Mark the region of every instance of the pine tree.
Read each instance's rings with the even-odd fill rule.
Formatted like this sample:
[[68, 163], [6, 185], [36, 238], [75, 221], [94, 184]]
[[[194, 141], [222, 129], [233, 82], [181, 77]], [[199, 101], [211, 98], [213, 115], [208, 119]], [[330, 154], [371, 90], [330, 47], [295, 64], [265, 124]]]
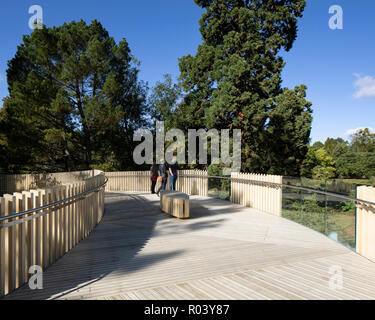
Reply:
[[148, 111], [146, 104], [146, 86], [138, 80], [138, 71], [137, 64], [130, 51], [127, 41], [123, 39], [117, 44], [99, 22], [95, 20], [89, 25], [82, 21], [67, 23], [59, 27], [37, 29], [30, 35], [24, 36], [23, 42], [18, 48], [16, 55], [9, 63], [7, 74], [10, 96], [6, 103], [7, 133], [10, 150], [19, 149], [18, 157], [12, 159], [14, 170], [70, 170], [85, 169], [105, 163], [111, 157], [115, 157], [117, 169], [124, 168], [127, 164], [132, 162], [133, 132], [147, 123]]
[[179, 110], [181, 127], [189, 128], [242, 129], [242, 170], [255, 172], [294, 175], [298, 174], [307, 150], [311, 128], [311, 103], [306, 100], [306, 86], [301, 85], [292, 90], [281, 87], [282, 82], [281, 73], [285, 64], [280, 54], [280, 50], [290, 51], [297, 34], [297, 19], [301, 17], [306, 4], [304, 0], [195, 0], [196, 4], [206, 10], [199, 22], [203, 43], [199, 46], [195, 56], [188, 55], [179, 60], [183, 88], [187, 94]]

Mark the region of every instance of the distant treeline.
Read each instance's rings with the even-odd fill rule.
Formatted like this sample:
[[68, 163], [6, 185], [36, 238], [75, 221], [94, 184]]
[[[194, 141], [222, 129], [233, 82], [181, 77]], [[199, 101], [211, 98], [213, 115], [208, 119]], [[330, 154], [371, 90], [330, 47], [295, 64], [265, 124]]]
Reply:
[[168, 75], [149, 92], [147, 84], [139, 80], [139, 63], [133, 55], [126, 40], [116, 42], [98, 20], [88, 24], [83, 21], [66, 23], [58, 27], [44, 27], [24, 36], [13, 59], [8, 62], [7, 78], [9, 93], [0, 112], [0, 170], [4, 173], [74, 171], [92, 168], [108, 171], [143, 169], [135, 165], [132, 155], [135, 145], [132, 137], [138, 128], [154, 129], [155, 120], [165, 120], [166, 130], [173, 128], [183, 129], [242, 129], [242, 171], [299, 176], [308, 148], [312, 118], [312, 103], [306, 100], [307, 87], [303, 84], [290, 88], [282, 88], [282, 73], [285, 62], [280, 52], [291, 50], [297, 37], [297, 25], [306, 5], [304, 0], [285, 1], [281, 6], [279, 0], [261, 1], [195, 1], [204, 11], [200, 23], [202, 42], [194, 55], [186, 55], [179, 59], [180, 78], [175, 81]]
[[359, 130], [351, 136], [349, 142], [341, 138], [334, 139], [329, 137], [324, 143], [316, 142], [310, 146], [303, 164], [300, 175], [316, 179], [326, 179], [338, 177], [343, 178], [369, 178], [375, 175], [375, 134], [368, 128]]

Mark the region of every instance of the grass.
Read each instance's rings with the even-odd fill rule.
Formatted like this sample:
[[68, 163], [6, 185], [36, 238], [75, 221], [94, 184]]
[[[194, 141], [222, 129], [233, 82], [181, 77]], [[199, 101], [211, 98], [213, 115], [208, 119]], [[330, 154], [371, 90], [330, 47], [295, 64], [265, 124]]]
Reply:
[[296, 200], [284, 199], [282, 215], [283, 217], [301, 224], [327, 236], [334, 232], [337, 234], [337, 241], [354, 249], [355, 245], [356, 232], [355, 228], [356, 224], [355, 217], [355, 209], [345, 201], [341, 202], [329, 202], [326, 209], [325, 203], [309, 198], [307, 201], [305, 198], [302, 202], [302, 209], [301, 206], [301, 202]]
[[360, 185], [375, 186], [375, 179], [373, 178], [369, 178], [371, 179], [342, 179], [343, 182], [351, 184]]

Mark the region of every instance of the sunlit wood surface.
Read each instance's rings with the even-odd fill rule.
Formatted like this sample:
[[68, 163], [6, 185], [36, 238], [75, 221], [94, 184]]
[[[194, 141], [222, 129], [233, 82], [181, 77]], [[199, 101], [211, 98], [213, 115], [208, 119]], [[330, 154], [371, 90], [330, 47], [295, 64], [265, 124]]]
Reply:
[[[27, 284], [9, 295], [4, 299], [375, 299], [375, 264], [320, 234], [288, 220], [228, 202], [196, 196], [190, 198], [190, 219], [180, 220], [160, 212], [158, 196], [144, 193], [106, 193], [106, 211], [103, 220], [89, 236], [44, 272], [44, 290], [30, 290]], [[329, 288], [332, 272], [341, 268], [343, 272], [342, 289], [339, 282], [331, 280], [336, 287]]]

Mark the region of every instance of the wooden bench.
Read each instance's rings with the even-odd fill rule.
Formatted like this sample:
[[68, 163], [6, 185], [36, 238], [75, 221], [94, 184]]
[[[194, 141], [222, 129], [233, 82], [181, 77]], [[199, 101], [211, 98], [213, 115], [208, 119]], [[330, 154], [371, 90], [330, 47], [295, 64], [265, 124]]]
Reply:
[[181, 219], [185, 219], [190, 217], [189, 200], [189, 195], [181, 192], [163, 191], [160, 194], [160, 207], [162, 211], [175, 217]]

